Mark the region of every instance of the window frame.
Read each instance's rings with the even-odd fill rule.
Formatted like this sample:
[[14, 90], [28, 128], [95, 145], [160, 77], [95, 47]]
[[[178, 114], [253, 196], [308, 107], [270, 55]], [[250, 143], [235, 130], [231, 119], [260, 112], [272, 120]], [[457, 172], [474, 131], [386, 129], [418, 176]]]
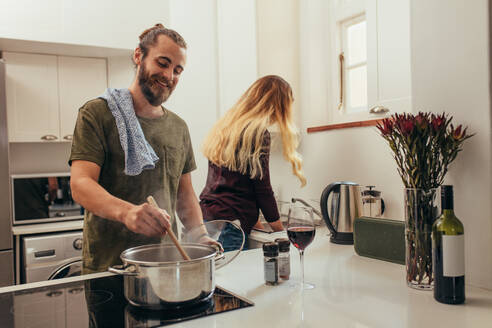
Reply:
[[[343, 103], [338, 108], [347, 115], [363, 112], [368, 110], [368, 69], [367, 46], [367, 40], [366, 43], [366, 53], [365, 60], [357, 62], [353, 64], [347, 64], [346, 58], [348, 58], [347, 54], [350, 54], [350, 50], [348, 47], [348, 31], [350, 27], [365, 22], [366, 24], [366, 41], [367, 39], [367, 23], [366, 12], [359, 13], [361, 14], [350, 17], [338, 22], [339, 40], [339, 45], [340, 53], [344, 54], [343, 68], [339, 68], [343, 71], [343, 77], [339, 77], [339, 82], [343, 87], [342, 91], [343, 93]], [[350, 83], [349, 74], [350, 71], [362, 67], [366, 67], [366, 82], [365, 86], [366, 98], [366, 102], [364, 105], [356, 107], [352, 107], [349, 101], [349, 94], [351, 90], [349, 88]], [[341, 61], [338, 65], [342, 65]], [[344, 82], [341, 82], [342, 78]]]

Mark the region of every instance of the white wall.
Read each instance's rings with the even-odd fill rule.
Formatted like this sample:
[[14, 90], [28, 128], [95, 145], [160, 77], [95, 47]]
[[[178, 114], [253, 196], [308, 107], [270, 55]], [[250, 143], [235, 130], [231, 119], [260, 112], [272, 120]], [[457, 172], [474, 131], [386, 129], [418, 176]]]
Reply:
[[492, 289], [492, 223], [491, 130], [491, 111], [489, 83], [490, 65], [488, 0], [467, 1], [463, 0], [436, 0], [434, 1], [412, 1], [411, 10], [412, 64], [412, 79], [413, 99], [415, 107], [435, 111], [445, 111], [454, 117], [455, 121], [469, 126], [469, 131], [477, 134], [465, 142], [464, 149], [451, 166], [446, 182], [455, 186], [455, 212], [465, 225], [465, 245], [466, 277], [467, 283]]
[[[271, 164], [272, 176], [272, 184], [282, 200], [288, 200], [294, 196], [318, 202], [324, 188], [332, 182], [344, 180], [357, 182], [362, 185], [374, 185], [383, 192], [383, 197], [388, 204], [386, 217], [403, 220], [403, 214], [401, 204], [403, 197], [400, 181], [389, 150], [381, 137], [377, 135], [375, 128], [358, 128], [306, 134], [306, 127], [329, 124], [330, 120], [329, 110], [334, 98], [329, 78], [331, 54], [329, 46], [332, 42], [333, 35], [329, 35], [329, 23], [326, 18], [330, 7], [329, 1], [320, 0], [298, 1], [299, 10], [290, 12], [290, 17], [283, 17], [281, 21], [286, 26], [297, 19], [299, 23], [299, 59], [298, 63], [299, 77], [299, 91], [295, 94], [297, 106], [300, 113], [298, 124], [301, 130], [301, 144], [299, 149], [304, 159], [304, 172], [308, 180], [308, 185], [301, 189], [298, 180], [294, 178], [288, 165], [279, 152], [272, 154]], [[277, 21], [269, 20], [270, 24], [282, 24]], [[290, 46], [296, 44], [295, 38], [290, 41]], [[259, 63], [264, 60], [260, 56]], [[268, 47], [263, 52], [268, 53]]]
[[94, 0], [79, 1], [75, 0], [45, 0], [41, 1], [29, 0], [1, 0], [0, 5], [0, 37], [6, 38], [99, 46], [119, 48], [133, 48], [137, 45], [138, 35], [145, 29], [158, 22], [168, 22], [168, 0], [147, 0], [143, 2], [114, 0], [106, 0], [102, 1]]
[[[412, 1], [411, 12], [411, 30], [412, 94], [415, 109], [439, 112], [444, 110], [454, 116], [456, 121], [467, 125], [478, 134], [466, 142], [464, 150], [450, 168], [446, 182], [455, 185], [455, 208], [458, 215], [464, 221], [466, 234], [466, 267], [467, 283], [491, 289], [492, 263], [492, 234], [491, 175], [491, 124], [489, 86], [488, 6], [486, 0], [470, 2], [463, 0], [441, 0], [432, 2]], [[296, 195], [306, 199], [318, 199], [324, 187], [333, 181], [350, 180], [365, 185], [372, 184], [382, 191], [387, 205], [386, 217], [403, 220], [403, 188], [388, 146], [373, 127], [337, 130], [304, 135], [300, 149], [304, 159], [304, 169], [309, 185], [301, 190], [278, 156], [277, 160], [272, 162], [273, 179], [284, 200]], [[330, 96], [329, 87], [323, 62], [329, 55], [326, 45], [331, 37], [326, 34], [323, 19], [328, 5], [322, 0], [300, 1], [300, 65], [302, 127], [329, 124], [327, 112]]]
[[239, 98], [250, 85], [256, 80], [258, 75], [257, 60], [257, 50], [256, 1], [252, 0], [217, 0], [217, 23], [218, 55], [217, 59], [219, 78], [219, 111], [218, 116], [222, 116]]
[[215, 0], [196, 1], [192, 0], [170, 0], [170, 27], [179, 32], [186, 41], [188, 45], [186, 66], [179, 83], [173, 94], [165, 106], [179, 115], [187, 122], [190, 132], [198, 169], [192, 173], [193, 184], [196, 192], [200, 193], [205, 183], [207, 172], [207, 162], [200, 150], [202, 141], [206, 134], [217, 118], [218, 96], [217, 86], [218, 82], [216, 20], [216, 4]]
[[[302, 64], [300, 66], [299, 31], [299, 0], [257, 0], [257, 26], [258, 70], [258, 77], [272, 74], [282, 76], [291, 86], [295, 100], [293, 105], [295, 121], [300, 129], [302, 111], [300, 105], [301, 94], [300, 87], [300, 76], [299, 71]], [[289, 195], [284, 195], [285, 185], [300, 186], [299, 181], [292, 175], [290, 165], [283, 159], [281, 145], [280, 134], [273, 134], [270, 164], [271, 175], [272, 187], [277, 197], [282, 200], [288, 199]]]

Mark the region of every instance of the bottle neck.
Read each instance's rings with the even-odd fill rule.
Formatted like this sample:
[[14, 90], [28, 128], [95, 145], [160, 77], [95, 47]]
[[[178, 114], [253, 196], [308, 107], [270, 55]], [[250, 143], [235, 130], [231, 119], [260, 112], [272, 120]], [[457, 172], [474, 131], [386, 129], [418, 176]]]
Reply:
[[454, 207], [453, 191], [452, 186], [442, 186], [441, 189], [441, 204], [443, 212], [445, 211], [443, 210], [450, 210], [452, 211]]
[[443, 209], [442, 212], [442, 219], [448, 219], [455, 218], [454, 210], [451, 208], [452, 209], [447, 208], [449, 209]]

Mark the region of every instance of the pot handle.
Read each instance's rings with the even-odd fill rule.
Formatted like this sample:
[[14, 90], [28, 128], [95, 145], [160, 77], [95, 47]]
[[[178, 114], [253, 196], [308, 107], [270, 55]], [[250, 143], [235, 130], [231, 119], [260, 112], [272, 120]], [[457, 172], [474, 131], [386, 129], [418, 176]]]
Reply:
[[225, 260], [223, 263], [217, 263], [217, 261], [225, 259], [225, 255], [224, 251], [217, 246], [214, 246], [215, 249], [216, 247], [217, 253], [214, 258], [214, 260], [216, 263], [216, 267], [217, 269], [225, 265], [226, 264]]
[[133, 265], [123, 266], [125, 265], [115, 265], [108, 268], [108, 271], [116, 274], [130, 276], [135, 276], [139, 274], [136, 271], [136, 267]]

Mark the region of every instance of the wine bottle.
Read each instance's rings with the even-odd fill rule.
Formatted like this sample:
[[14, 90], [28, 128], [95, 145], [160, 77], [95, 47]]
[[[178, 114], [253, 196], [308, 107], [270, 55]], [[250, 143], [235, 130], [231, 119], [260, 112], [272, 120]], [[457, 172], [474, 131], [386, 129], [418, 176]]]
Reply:
[[434, 298], [439, 302], [449, 304], [462, 304], [465, 300], [465, 279], [464, 248], [464, 229], [463, 225], [454, 213], [453, 198], [453, 189], [451, 185], [443, 185], [441, 188], [441, 197], [442, 213], [438, 220], [433, 224], [432, 233], [432, 241], [433, 247], [432, 251], [434, 276]]

